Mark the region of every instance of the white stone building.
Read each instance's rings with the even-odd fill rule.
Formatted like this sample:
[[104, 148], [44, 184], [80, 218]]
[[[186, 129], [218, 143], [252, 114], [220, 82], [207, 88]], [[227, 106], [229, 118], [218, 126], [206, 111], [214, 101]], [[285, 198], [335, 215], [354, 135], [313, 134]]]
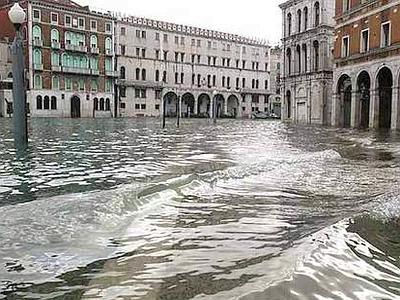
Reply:
[[176, 116], [179, 110], [182, 117], [210, 117], [212, 100], [217, 100], [217, 117], [249, 117], [255, 111], [269, 112], [271, 108], [270, 103], [274, 95], [271, 72], [271, 49], [265, 42], [248, 39], [240, 36], [187, 26], [134, 17], [127, 17], [118, 19], [116, 32], [117, 48], [117, 62], [119, 73], [119, 115], [123, 117], [152, 116], [160, 116], [163, 112], [163, 98], [165, 102], [165, 116]]
[[291, 122], [307, 124], [330, 124], [333, 66], [332, 50], [333, 46], [334, 18], [335, 0], [289, 0], [280, 5], [283, 16], [283, 38], [284, 66], [282, 86], [283, 109], [282, 118]]
[[7, 40], [0, 40], [0, 117], [11, 116], [12, 106], [12, 69], [10, 45]]

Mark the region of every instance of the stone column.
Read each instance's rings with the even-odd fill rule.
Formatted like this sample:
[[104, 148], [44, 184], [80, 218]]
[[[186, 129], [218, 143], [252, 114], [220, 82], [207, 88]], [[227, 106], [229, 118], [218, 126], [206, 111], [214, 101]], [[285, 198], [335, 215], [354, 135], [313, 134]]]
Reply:
[[399, 107], [398, 103], [399, 91], [398, 87], [393, 87], [392, 90], [392, 104], [391, 125], [391, 129], [394, 130], [399, 129]]
[[351, 128], [355, 128], [359, 127], [360, 105], [360, 97], [358, 92], [356, 91], [352, 91], [351, 96], [351, 122], [350, 124]]
[[377, 90], [375, 90], [375, 83], [373, 83], [371, 87], [371, 91], [370, 93], [371, 97], [370, 102], [370, 122], [369, 127], [371, 128], [375, 128], [375, 129], [379, 127], [379, 91]]
[[196, 117], [199, 113], [198, 108], [198, 97], [195, 97], [194, 104], [194, 114]]

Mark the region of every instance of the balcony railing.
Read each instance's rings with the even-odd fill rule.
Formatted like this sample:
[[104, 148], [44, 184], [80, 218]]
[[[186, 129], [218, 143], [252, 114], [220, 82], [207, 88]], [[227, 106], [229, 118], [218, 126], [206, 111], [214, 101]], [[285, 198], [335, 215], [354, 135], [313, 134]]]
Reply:
[[118, 77], [118, 72], [116, 71], [107, 71], [106, 69], [105, 74], [106, 76], [111, 77]]
[[82, 68], [68, 67], [62, 67], [62, 71], [66, 73], [80, 74], [89, 75], [91, 74], [90, 69], [86, 68]]
[[99, 48], [95, 47], [91, 47], [90, 50], [91, 54], [99, 54]]
[[55, 72], [61, 72], [61, 66], [53, 65], [52, 67], [52, 71]]
[[42, 71], [43, 69], [43, 64], [35, 64], [34, 62], [33, 68], [34, 66], [34, 70]]
[[33, 46], [38, 47], [43, 47], [43, 40], [39, 39], [34, 39], [33, 42]]
[[60, 42], [58, 42], [52, 41], [51, 46], [53, 49], [60, 49], [61, 47], [61, 46]]
[[97, 68], [97, 71], [96, 69], [92, 69], [91, 72], [92, 75], [99, 76], [100, 72]]
[[86, 46], [78, 45], [65, 44], [65, 49], [69, 51], [82, 52], [86, 53], [88, 50]]

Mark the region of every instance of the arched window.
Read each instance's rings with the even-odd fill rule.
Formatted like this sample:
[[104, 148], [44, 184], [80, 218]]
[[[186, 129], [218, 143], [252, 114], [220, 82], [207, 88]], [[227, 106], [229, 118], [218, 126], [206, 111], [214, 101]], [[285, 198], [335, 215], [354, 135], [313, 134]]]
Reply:
[[314, 69], [315, 71], [319, 70], [320, 65], [319, 58], [320, 60], [319, 51], [319, 43], [318, 41], [314, 41], [313, 44], [314, 52], [313, 50], [314, 54]]
[[104, 111], [105, 109], [105, 103], [104, 98], [101, 98], [100, 101], [100, 111]]
[[314, 5], [314, 23], [315, 27], [319, 26], [320, 22], [320, 6], [319, 2], [316, 2]]
[[51, 110], [57, 110], [57, 98], [54, 96], [52, 96], [51, 99]]
[[98, 40], [96, 35], [92, 35], [90, 38], [90, 42], [91, 48], [95, 49], [98, 48]]
[[167, 81], [167, 72], [165, 71], [163, 71], [163, 82], [166, 83]]
[[252, 87], [254, 90], [255, 86], [255, 79], [252, 79]]
[[62, 65], [66, 67], [70, 67], [71, 65], [71, 58], [69, 54], [65, 53], [62, 56]]
[[50, 108], [50, 100], [49, 96], [45, 96], [44, 99], [44, 110], [49, 110]]
[[304, 30], [305, 32], [308, 28], [308, 9], [306, 6], [303, 11], [304, 19]]
[[287, 36], [290, 36], [292, 31], [292, 16], [290, 12], [287, 16]]
[[268, 90], [269, 88], [269, 84], [268, 80], [265, 80], [265, 90]]
[[33, 26], [32, 31], [33, 39], [36, 40], [42, 40], [42, 32], [41, 27], [38, 26], [38, 25], [34, 25], [36, 26]]
[[37, 89], [42, 89], [42, 76], [38, 74], [37, 73], [34, 77], [34, 88]]
[[308, 66], [308, 59], [307, 48], [306, 44], [303, 44], [302, 46], [303, 58], [304, 64], [303, 69], [304, 67], [304, 72], [307, 72]]
[[42, 110], [43, 108], [42, 96], [38, 95], [36, 98], [36, 106], [37, 110]]
[[142, 69], [142, 80], [145, 81], [146, 79], [146, 69]]
[[[79, 60], [79, 67], [85, 69], [89, 68], [88, 67], [88, 60], [86, 56], [81, 56]], [[97, 58], [93, 58], [95, 59], [91, 62], [93, 63], [94, 61], [94, 66], [91, 67], [94, 69], [98, 69], [98, 60]]]
[[140, 69], [138, 68], [136, 68], [136, 80], [140, 80]]
[[110, 39], [109, 37], [105, 39], [105, 47], [106, 53], [110, 54], [111, 52], [112, 54], [112, 42], [111, 37]]
[[181, 79], [180, 83], [183, 84], [184, 84], [184, 73], [181, 73]]
[[110, 99], [108, 98], [106, 98], [105, 109], [106, 111], [110, 111], [111, 110]]
[[[92, 70], [98, 70], [99, 68], [99, 61], [98, 57], [92, 57], [94, 56], [90, 57], [90, 66]], [[106, 64], [107, 66], [107, 62], [106, 60]]]
[[222, 87], [225, 87], [225, 76], [222, 76]]
[[55, 51], [52, 51], [51, 56], [51, 60], [52, 66], [59, 66], [60, 64], [59, 53]]
[[57, 29], [52, 29], [51, 32], [51, 41], [55, 43], [59, 43], [60, 39], [59, 32]]
[[40, 49], [35, 49], [34, 51], [33, 60], [34, 64], [41, 65], [42, 63], [42, 53]]
[[288, 48], [286, 52], [286, 58], [287, 74], [290, 75], [291, 75], [292, 71], [292, 53], [290, 48]]
[[155, 75], [155, 81], [158, 82], [159, 82], [160, 78], [160, 74], [159, 70], [156, 70]]
[[94, 98], [94, 110], [97, 111], [99, 110], [99, 102], [98, 98]]
[[300, 45], [297, 45], [296, 50], [296, 72], [299, 73], [301, 72], [301, 49]]
[[297, 12], [297, 32], [300, 33], [302, 29], [301, 22], [302, 24], [302, 13], [300, 9]]
[[60, 84], [59, 77], [57, 76], [53, 76], [52, 79], [52, 89], [55, 90], [59, 90], [60, 86]]
[[13, 78], [13, 76], [12, 72], [9, 72], [7, 76], [7, 78]]
[[257, 78], [256, 83], [256, 89], [259, 89], [259, 80]]
[[122, 79], [126, 79], [126, 71], [125, 67], [122, 66], [120, 69], [120, 78]]

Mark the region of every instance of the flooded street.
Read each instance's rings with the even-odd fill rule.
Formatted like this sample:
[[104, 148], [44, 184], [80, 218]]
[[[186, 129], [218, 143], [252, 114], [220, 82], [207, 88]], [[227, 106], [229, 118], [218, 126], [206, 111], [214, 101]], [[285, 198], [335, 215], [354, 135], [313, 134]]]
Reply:
[[383, 133], [352, 131], [315, 127], [298, 127], [273, 121], [244, 121], [222, 120], [215, 126], [204, 120], [183, 120], [181, 128], [177, 130], [170, 119], [165, 131], [161, 130], [159, 120], [65, 120], [34, 119], [30, 125], [30, 149], [26, 155], [17, 158], [13, 148], [11, 120], [0, 119], [0, 299], [144, 299], [148, 300], [221, 299], [270, 300], [291, 299], [400, 299], [400, 195], [400, 135]]

